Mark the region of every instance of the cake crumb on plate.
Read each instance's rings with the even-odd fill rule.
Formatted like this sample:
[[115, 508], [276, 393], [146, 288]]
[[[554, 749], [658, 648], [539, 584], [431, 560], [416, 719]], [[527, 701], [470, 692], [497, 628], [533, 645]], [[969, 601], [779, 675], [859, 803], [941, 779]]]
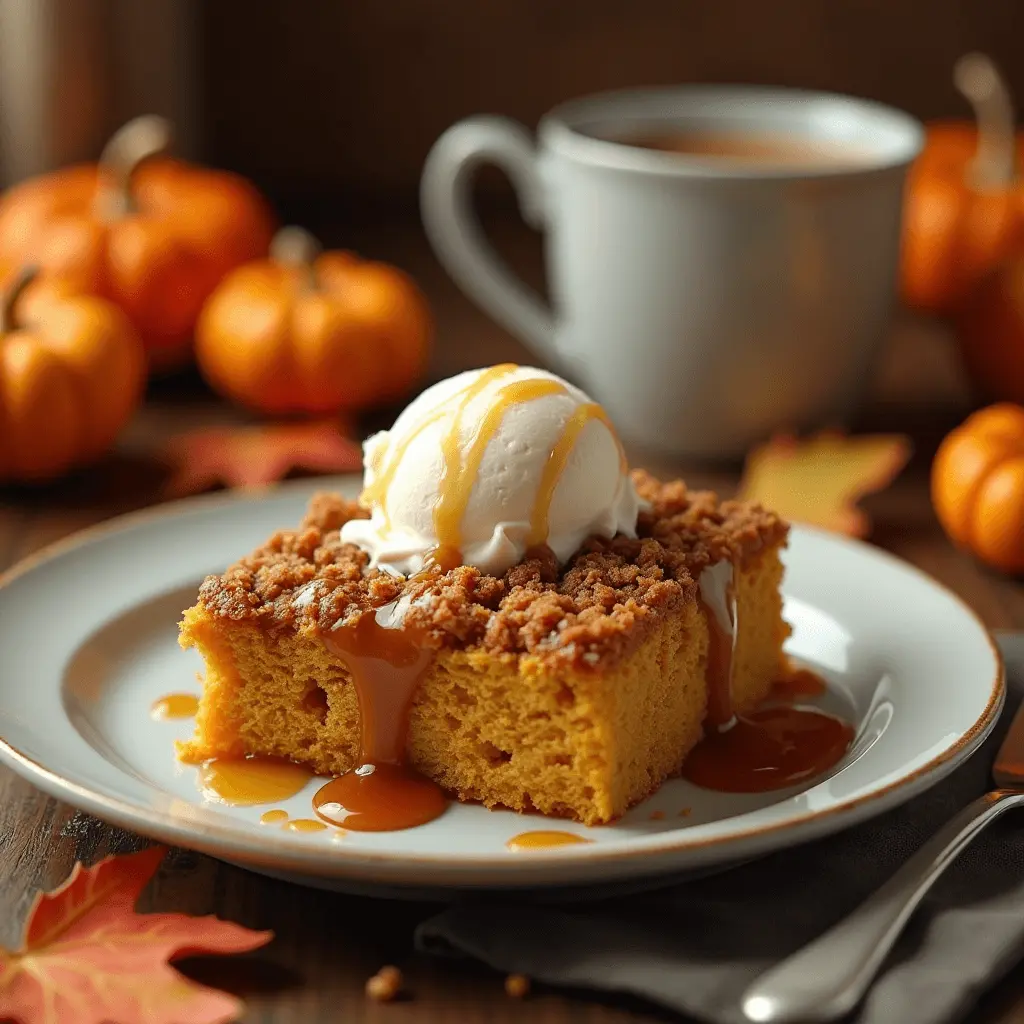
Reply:
[[506, 977], [504, 985], [506, 994], [512, 998], [520, 999], [525, 997], [529, 994], [531, 985], [530, 980], [527, 976], [520, 974], [511, 974]]
[[377, 973], [368, 979], [365, 986], [366, 996], [377, 1002], [390, 1002], [396, 999], [402, 990], [404, 978], [401, 971], [397, 966], [387, 965], [380, 969]]

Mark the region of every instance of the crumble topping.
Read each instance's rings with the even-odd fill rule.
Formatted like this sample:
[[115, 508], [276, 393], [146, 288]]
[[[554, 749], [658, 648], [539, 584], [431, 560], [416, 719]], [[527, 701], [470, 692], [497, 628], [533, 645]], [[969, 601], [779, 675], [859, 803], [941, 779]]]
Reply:
[[706, 566], [726, 558], [742, 563], [764, 548], [784, 541], [788, 527], [778, 516], [755, 505], [734, 501], [720, 502], [712, 492], [690, 492], [683, 482], [661, 483], [641, 470], [632, 473], [638, 492], [651, 506], [638, 517], [638, 538], [589, 539], [561, 569], [550, 549], [542, 548], [498, 578], [465, 566], [421, 578], [405, 579], [367, 568], [368, 556], [355, 545], [341, 543], [338, 532], [343, 522], [368, 515], [358, 504], [332, 494], [315, 495], [298, 529], [278, 531], [262, 546], [230, 567], [223, 575], [208, 577], [200, 587], [199, 601], [213, 615], [273, 628], [294, 628], [322, 632], [354, 622], [363, 613], [402, 598], [406, 626], [423, 631], [425, 642], [437, 647], [482, 648], [496, 654], [534, 654], [579, 668], [593, 668], [630, 650], [646, 632], [642, 624], [696, 597], [696, 579]]

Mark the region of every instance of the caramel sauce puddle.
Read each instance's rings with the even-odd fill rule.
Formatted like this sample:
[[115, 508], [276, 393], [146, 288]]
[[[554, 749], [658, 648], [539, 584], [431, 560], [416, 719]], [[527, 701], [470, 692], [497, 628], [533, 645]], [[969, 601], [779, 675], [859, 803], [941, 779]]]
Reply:
[[154, 720], [165, 720], [182, 719], [194, 717], [198, 710], [199, 700], [198, 695], [187, 693], [172, 693], [164, 696], [155, 701], [151, 707], [150, 714]]
[[325, 831], [328, 827], [324, 822], [313, 819], [293, 819], [284, 823], [283, 827], [286, 831], [301, 832], [314, 832]]
[[735, 566], [730, 562], [720, 562], [705, 569], [699, 579], [699, 599], [708, 624], [709, 644], [707, 663], [708, 699], [706, 734], [686, 759], [681, 774], [690, 781], [709, 790], [736, 793], [760, 793], [796, 785], [828, 771], [844, 757], [855, 735], [850, 724], [813, 708], [800, 706], [795, 702], [801, 697], [821, 694], [826, 689], [823, 681], [807, 669], [792, 669], [775, 682], [768, 700], [785, 702], [736, 716], [733, 705], [733, 668], [737, 629], [737, 605], [735, 593]]
[[550, 848], [568, 845], [592, 843], [594, 841], [566, 831], [552, 830], [535, 830], [521, 833], [509, 839], [506, 844], [507, 849], [514, 851], [543, 848]]
[[761, 708], [737, 718], [731, 727], [723, 731], [709, 732], [694, 749], [685, 762], [683, 774], [690, 781], [705, 788], [722, 792], [747, 793], [765, 792], [798, 784], [825, 772], [839, 762], [846, 753], [853, 738], [853, 730], [849, 724], [815, 709], [784, 705]]
[[261, 756], [251, 756], [242, 758], [215, 758], [202, 763], [199, 768], [199, 782], [205, 797], [234, 806], [245, 806], [281, 802], [299, 793], [314, 775], [308, 767], [280, 758]]

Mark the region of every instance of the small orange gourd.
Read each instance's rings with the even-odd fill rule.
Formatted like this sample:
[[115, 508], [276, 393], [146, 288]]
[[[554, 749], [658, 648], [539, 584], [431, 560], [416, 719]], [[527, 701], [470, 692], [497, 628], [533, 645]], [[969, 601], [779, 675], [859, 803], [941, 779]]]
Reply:
[[272, 245], [270, 259], [250, 262], [231, 273], [213, 294], [201, 313], [196, 334], [196, 358], [201, 374], [214, 389], [244, 406], [268, 415], [320, 415], [359, 410], [404, 396], [424, 371], [432, 326], [426, 301], [411, 279], [397, 268], [340, 251], [320, 252], [314, 238], [299, 228], [287, 228], [278, 233]]
[[76, 295], [65, 282], [43, 280], [33, 284], [37, 272], [32, 268], [15, 277], [0, 304], [0, 483], [45, 481], [56, 478], [72, 468], [93, 462], [107, 451], [140, 402], [145, 378], [145, 355], [140, 341], [124, 313], [111, 303], [97, 297]]
[[170, 125], [160, 117], [142, 117], [128, 123], [111, 138], [98, 163], [71, 167], [21, 183], [0, 196], [0, 261], [8, 265], [34, 264], [73, 283], [78, 291], [109, 299], [128, 315], [145, 345], [151, 369], [171, 369], [189, 360], [194, 324], [203, 303], [225, 274], [246, 260], [265, 254], [273, 231], [272, 213], [253, 185], [236, 175], [201, 168], [159, 156], [170, 142]]
[[988, 401], [997, 400], [1024, 404], [1024, 252], [1010, 258], [979, 281], [956, 314], [954, 322], [964, 367], [980, 395]]
[[970, 54], [958, 61], [954, 75], [957, 86], [974, 107], [975, 125], [959, 122], [940, 122], [929, 125], [923, 150], [909, 172], [906, 191], [901, 268], [901, 291], [906, 304], [925, 312], [948, 315], [956, 311], [979, 279], [1024, 243], [1024, 189], [1017, 172], [1024, 158], [1024, 139], [1015, 134], [1013, 105], [1006, 85], [992, 62], [981, 54]]
[[939, 448], [932, 466], [932, 495], [934, 507], [941, 524], [952, 540], [990, 565], [1006, 573], [1024, 573], [1024, 407], [1002, 402], [975, 413], [945, 438]]

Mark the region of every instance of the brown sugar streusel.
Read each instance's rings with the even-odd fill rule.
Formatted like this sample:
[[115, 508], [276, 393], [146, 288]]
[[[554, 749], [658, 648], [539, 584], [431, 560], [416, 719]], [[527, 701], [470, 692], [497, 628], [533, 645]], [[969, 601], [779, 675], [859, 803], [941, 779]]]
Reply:
[[320, 631], [357, 620], [360, 614], [401, 598], [407, 607], [405, 621], [438, 648], [476, 648], [498, 655], [532, 655], [555, 666], [597, 671], [641, 644], [649, 626], [696, 595], [695, 580], [706, 565], [727, 557], [741, 563], [785, 538], [788, 526], [774, 514], [744, 502], [721, 502], [710, 492], [690, 492], [682, 482], [662, 484], [641, 470], [632, 474], [637, 490], [648, 505], [639, 516], [637, 538], [589, 539], [566, 565], [559, 567], [549, 548], [540, 549], [498, 578], [467, 567], [410, 580], [367, 568], [367, 555], [356, 546], [341, 543], [338, 531], [346, 521], [368, 515], [358, 504], [332, 494], [315, 495], [298, 529], [278, 531], [263, 546], [230, 567], [223, 575], [207, 577], [200, 589], [200, 601], [211, 614], [264, 627]]

